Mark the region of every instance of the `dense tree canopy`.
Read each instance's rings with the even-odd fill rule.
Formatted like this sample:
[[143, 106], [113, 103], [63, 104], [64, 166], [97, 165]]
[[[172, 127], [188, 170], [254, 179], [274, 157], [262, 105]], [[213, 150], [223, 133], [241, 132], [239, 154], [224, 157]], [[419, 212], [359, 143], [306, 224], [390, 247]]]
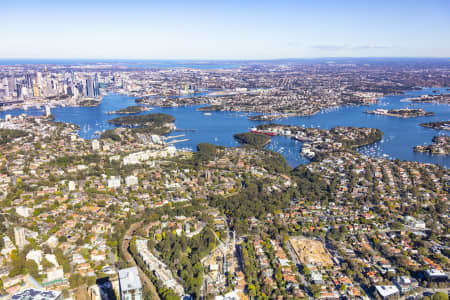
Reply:
[[194, 155], [194, 160], [199, 163], [204, 162], [208, 162], [215, 159], [216, 158], [217, 146], [214, 145], [209, 143], [201, 143], [197, 145], [197, 151]]
[[237, 141], [243, 144], [245, 144], [256, 147], [261, 148], [268, 144], [270, 141], [270, 137], [266, 135], [257, 133], [247, 132], [245, 133], [235, 134], [234, 137]]
[[108, 138], [114, 141], [120, 141], [121, 139], [119, 135], [115, 133], [113, 129], [110, 129], [105, 131], [100, 135], [100, 139], [108, 139]]
[[148, 114], [135, 116], [128, 116], [118, 117], [107, 121], [112, 124], [126, 126], [131, 126], [148, 125], [150, 124], [156, 126], [161, 126], [166, 123], [171, 123], [175, 121], [174, 117], [170, 115], [161, 113], [156, 113], [152, 114]]
[[273, 193], [268, 193], [264, 192], [265, 183], [261, 181], [256, 182], [249, 180], [245, 180], [243, 183], [244, 187], [243, 191], [237, 194], [227, 198], [222, 196], [211, 196], [209, 200], [212, 205], [222, 210], [225, 214], [231, 218], [235, 230], [239, 233], [246, 232], [248, 227], [246, 220], [251, 217], [263, 218], [268, 213], [272, 213], [276, 210], [287, 207], [289, 204], [291, 193], [290, 192], [284, 193], [279, 192]]
[[135, 106], [129, 106], [125, 108], [119, 110], [114, 113], [118, 114], [136, 114], [141, 112], [146, 109], [145, 108], [145, 107], [137, 105], [133, 105]]
[[189, 294], [193, 295], [195, 299], [198, 299], [200, 295], [200, 289], [203, 283], [203, 267], [200, 260], [208, 254], [213, 249], [215, 238], [211, 229], [207, 227], [199, 234], [191, 238], [187, 238], [186, 236], [178, 236], [171, 232], [166, 232], [163, 234], [164, 238], [157, 244], [156, 248], [160, 253], [164, 260], [170, 267], [171, 269], [176, 271], [177, 276], [181, 278], [184, 283], [184, 287]]
[[27, 133], [26, 131], [11, 129], [0, 129], [0, 145], [3, 145], [8, 143], [12, 141], [17, 138], [26, 136], [30, 133]]

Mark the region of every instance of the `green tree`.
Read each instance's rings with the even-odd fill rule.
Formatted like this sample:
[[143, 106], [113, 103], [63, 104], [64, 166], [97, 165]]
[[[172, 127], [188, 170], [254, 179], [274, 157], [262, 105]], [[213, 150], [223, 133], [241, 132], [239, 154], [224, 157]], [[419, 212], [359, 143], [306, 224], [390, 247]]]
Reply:
[[441, 292], [437, 292], [434, 294], [433, 295], [431, 299], [434, 300], [448, 300], [449, 298], [447, 293]]
[[248, 293], [250, 297], [255, 297], [257, 293], [256, 290], [256, 286], [253, 284], [249, 284], [248, 287]]
[[89, 276], [87, 282], [88, 282], [88, 286], [91, 286], [95, 284], [96, 282], [96, 276]]
[[12, 268], [9, 273], [9, 277], [13, 277], [18, 275], [20, 274], [24, 274], [26, 273], [25, 260], [25, 255], [23, 255], [23, 253], [18, 254], [17, 250], [14, 250], [11, 255], [12, 263]]
[[39, 269], [37, 263], [33, 260], [26, 260], [25, 265], [25, 267], [29, 274], [33, 277], [37, 279], [38, 277], [39, 279]]
[[69, 278], [70, 287], [73, 289], [78, 287], [85, 283], [85, 279], [78, 273], [73, 273]]
[[43, 257], [41, 261], [41, 264], [44, 269], [45, 270], [46, 270], [50, 269], [54, 267], [54, 264], [49, 261], [44, 257]]

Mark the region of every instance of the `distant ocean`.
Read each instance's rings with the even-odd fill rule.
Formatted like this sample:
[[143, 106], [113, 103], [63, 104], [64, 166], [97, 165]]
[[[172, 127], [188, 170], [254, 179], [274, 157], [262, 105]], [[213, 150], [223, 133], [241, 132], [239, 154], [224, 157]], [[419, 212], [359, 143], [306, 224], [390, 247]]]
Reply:
[[100, 65], [105, 64], [111, 64], [118, 67], [137, 68], [185, 68], [208, 69], [214, 69], [237, 68], [248, 62], [229, 61], [183, 60], [110, 60], [88, 59], [0, 59], [0, 65], [77, 65], [96, 64]]
[[148, 69], [146, 68], [184, 68], [207, 69], [223, 69], [238, 68], [242, 66], [250, 65], [303, 64], [385, 64], [398, 65], [412, 63], [418, 63], [427, 65], [450, 66], [450, 58], [386, 58], [337, 58], [333, 58], [303, 58], [281, 59], [257, 60], [149, 60], [115, 59], [4, 59], [0, 58], [0, 65], [61, 65], [110, 64], [120, 67]]

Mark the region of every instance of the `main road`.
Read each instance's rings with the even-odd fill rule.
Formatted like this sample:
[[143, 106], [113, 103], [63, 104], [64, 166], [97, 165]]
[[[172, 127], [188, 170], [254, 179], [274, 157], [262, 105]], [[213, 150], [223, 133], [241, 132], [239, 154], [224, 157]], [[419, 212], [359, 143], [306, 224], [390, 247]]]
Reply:
[[122, 249], [122, 253], [123, 253], [126, 261], [134, 266], [138, 267], [139, 274], [144, 284], [144, 290], [146, 287], [152, 296], [152, 299], [156, 300], [160, 300], [159, 296], [153, 283], [150, 279], [141, 268], [137, 264], [135, 260], [129, 250], [129, 245], [134, 232], [142, 225], [142, 221], [137, 223], [132, 224], [125, 234], [121, 245]]

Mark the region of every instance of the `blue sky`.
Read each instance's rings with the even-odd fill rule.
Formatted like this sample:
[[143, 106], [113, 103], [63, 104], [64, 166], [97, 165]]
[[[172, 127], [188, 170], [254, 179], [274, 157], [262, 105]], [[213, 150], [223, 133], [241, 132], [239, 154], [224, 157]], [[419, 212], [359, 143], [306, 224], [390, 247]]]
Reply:
[[103, 0], [98, 1], [42, 0], [0, 0], [0, 58], [112, 58], [135, 59], [255, 59], [333, 57], [406, 57], [450, 57], [450, 0], [409, 1], [405, 0], [361, 0], [357, 1], [335, 0], [323, 1], [319, 0], [237, 1], [201, 1]]

